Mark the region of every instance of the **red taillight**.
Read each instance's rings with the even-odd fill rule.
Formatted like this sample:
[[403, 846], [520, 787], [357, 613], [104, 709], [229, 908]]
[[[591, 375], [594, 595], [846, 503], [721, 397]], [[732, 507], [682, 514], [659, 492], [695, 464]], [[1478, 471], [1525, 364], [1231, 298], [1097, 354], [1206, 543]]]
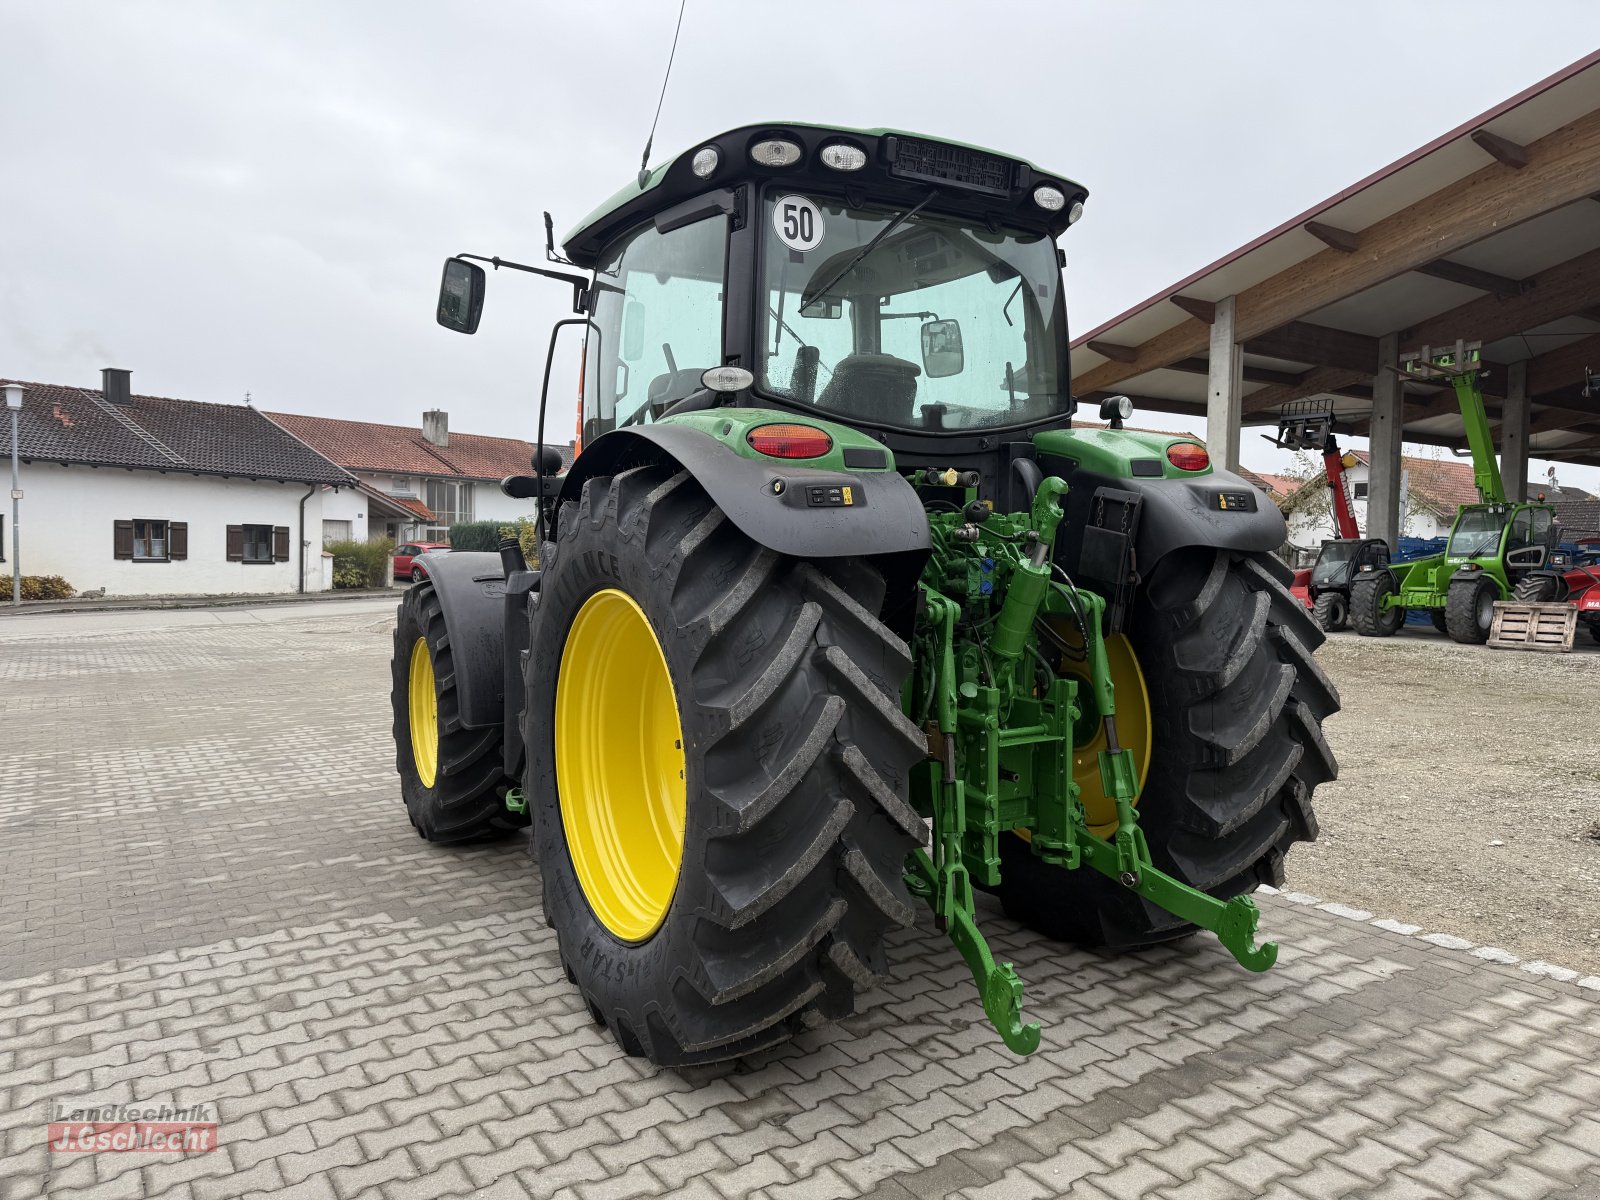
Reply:
[[747, 439], [750, 446], [764, 455], [787, 459], [815, 458], [826, 454], [832, 449], [833, 443], [830, 435], [821, 429], [801, 424], [780, 423], [760, 426], [748, 432]]
[[1180, 470], [1195, 471], [1203, 470], [1209, 466], [1209, 456], [1205, 447], [1195, 443], [1186, 443], [1180, 442], [1169, 446], [1166, 452], [1167, 460]]

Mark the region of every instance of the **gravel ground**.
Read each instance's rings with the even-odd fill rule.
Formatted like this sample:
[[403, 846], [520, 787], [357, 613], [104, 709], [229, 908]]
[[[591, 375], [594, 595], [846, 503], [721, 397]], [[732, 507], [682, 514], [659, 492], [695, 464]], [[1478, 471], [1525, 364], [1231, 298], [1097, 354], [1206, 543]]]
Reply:
[[1333, 634], [1318, 657], [1340, 689], [1344, 707], [1326, 726], [1341, 767], [1340, 778], [1315, 794], [1322, 836], [1288, 856], [1288, 887], [1489, 945], [1593, 974], [1600, 972], [1600, 648], [1580, 629], [1577, 652], [1562, 655], [1461, 646], [1436, 633], [1408, 627], [1390, 640]]

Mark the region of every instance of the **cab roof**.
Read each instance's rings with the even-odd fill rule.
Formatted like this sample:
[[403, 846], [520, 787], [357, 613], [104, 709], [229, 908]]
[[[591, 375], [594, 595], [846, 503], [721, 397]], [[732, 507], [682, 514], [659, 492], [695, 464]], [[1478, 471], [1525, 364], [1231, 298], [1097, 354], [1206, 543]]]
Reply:
[[[1085, 200], [1088, 190], [1064, 176], [1041, 170], [1028, 161], [982, 147], [887, 128], [855, 129], [798, 122], [776, 122], [743, 126], [699, 142], [618, 191], [587, 216], [563, 238], [566, 255], [579, 267], [592, 268], [606, 245], [645, 218], [690, 198], [749, 181], [784, 179], [861, 192], [878, 203], [917, 202], [933, 185], [941, 194], [930, 207], [1022, 227], [1047, 229], [1053, 238], [1066, 229], [1073, 204]], [[802, 147], [799, 161], [787, 167], [764, 167], [751, 160], [750, 147], [772, 137], [791, 141]], [[823, 165], [817, 155], [824, 145], [844, 141], [866, 152], [867, 164], [855, 172], [842, 172]], [[1046, 211], [1033, 202], [1033, 189], [1051, 183], [1066, 195], [1060, 211]], [[715, 148], [720, 160], [708, 177], [695, 176], [690, 162], [705, 147]]]

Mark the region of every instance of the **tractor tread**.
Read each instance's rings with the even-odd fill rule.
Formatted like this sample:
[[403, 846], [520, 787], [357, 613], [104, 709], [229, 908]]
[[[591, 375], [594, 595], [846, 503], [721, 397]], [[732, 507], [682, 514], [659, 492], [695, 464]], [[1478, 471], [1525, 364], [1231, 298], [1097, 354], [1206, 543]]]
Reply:
[[[656, 464], [586, 483], [576, 510], [562, 512], [556, 542], [546, 548], [541, 602], [530, 618], [526, 792], [539, 811], [534, 842], [543, 877], [545, 909], [576, 987], [626, 1050], [667, 1066], [714, 1062], [749, 1054], [852, 1011], [857, 994], [876, 985], [886, 966], [886, 935], [916, 915], [901, 872], [905, 856], [928, 836], [907, 799], [911, 766], [927, 755], [926, 737], [900, 710], [900, 688], [912, 664], [909, 649], [879, 618], [886, 582], [867, 560], [795, 561], [750, 541], [685, 471]], [[601, 586], [621, 586], [655, 623], [675, 681], [684, 736], [689, 800], [678, 893], [656, 933], [633, 947], [618, 943], [598, 922], [582, 897], [564, 841], [554, 769], [554, 677], [566, 628], [582, 597]]]
[[[502, 839], [528, 823], [525, 815], [511, 813], [505, 808], [504, 795], [515, 782], [504, 775], [502, 727], [467, 729], [460, 722], [453, 656], [441, 601], [431, 580], [408, 587], [398, 607], [391, 670], [391, 700], [396, 767], [411, 823], [425, 840], [443, 845]], [[427, 640], [434, 667], [440, 735], [434, 787], [424, 786], [412, 760], [409, 715], [409, 672], [412, 647], [419, 636]]]
[[1477, 616], [1479, 594], [1486, 589], [1494, 593], [1495, 599], [1499, 600], [1499, 589], [1493, 578], [1480, 572], [1470, 578], [1452, 579], [1446, 591], [1445, 620], [1446, 631], [1453, 641], [1464, 644], [1482, 644], [1488, 640], [1490, 628], [1479, 624]]
[[[1324, 639], [1307, 609], [1288, 591], [1289, 573], [1264, 555], [1193, 548], [1175, 551], [1158, 564], [1129, 617], [1128, 627], [1149, 691], [1155, 749], [1139, 805], [1140, 821], [1156, 867], [1221, 899], [1247, 893], [1263, 882], [1282, 881], [1285, 854], [1294, 843], [1316, 838], [1310, 793], [1337, 770], [1320, 724], [1339, 707], [1338, 691], [1310, 654]], [[1001, 900], [1010, 916], [1049, 936], [1091, 946], [1128, 947], [1170, 940], [1193, 933], [1194, 927], [1091, 871], [1068, 871], [1042, 863], [1018, 837], [1001, 839]], [[1203, 661], [1214, 673], [1195, 677], [1190, 668]], [[1251, 647], [1245, 663], [1235, 661], [1242, 645]], [[1236, 626], [1251, 632], [1229, 636]]]

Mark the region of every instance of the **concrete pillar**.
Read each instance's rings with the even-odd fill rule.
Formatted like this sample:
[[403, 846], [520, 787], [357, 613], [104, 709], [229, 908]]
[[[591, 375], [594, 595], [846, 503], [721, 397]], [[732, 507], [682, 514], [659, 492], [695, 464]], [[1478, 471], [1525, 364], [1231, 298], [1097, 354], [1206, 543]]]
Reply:
[[1214, 318], [1210, 329], [1207, 413], [1207, 447], [1213, 464], [1228, 470], [1237, 470], [1240, 464], [1239, 457], [1242, 415], [1242, 380], [1243, 352], [1235, 337], [1235, 298], [1230, 296], [1216, 303]]
[[1526, 498], [1528, 479], [1529, 406], [1527, 392], [1527, 362], [1519, 361], [1508, 368], [1506, 396], [1502, 410], [1501, 438], [1501, 471], [1506, 497], [1513, 503], [1519, 503]]
[[1390, 368], [1398, 363], [1398, 334], [1389, 334], [1379, 339], [1379, 356], [1373, 384], [1373, 412], [1370, 428], [1369, 475], [1366, 536], [1383, 539], [1393, 551], [1399, 546], [1402, 475], [1403, 394], [1400, 377]]

